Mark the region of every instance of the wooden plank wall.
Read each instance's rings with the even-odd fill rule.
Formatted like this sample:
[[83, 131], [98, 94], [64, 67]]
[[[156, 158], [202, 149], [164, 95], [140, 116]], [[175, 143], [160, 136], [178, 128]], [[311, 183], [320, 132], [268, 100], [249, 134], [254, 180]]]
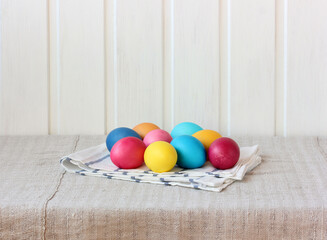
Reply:
[[184, 121], [194, 121], [205, 128], [218, 130], [224, 135], [261, 135], [266, 136], [327, 135], [327, 112], [325, 108], [327, 101], [327, 32], [326, 17], [327, 3], [322, 0], [313, 1], [277, 0], [130, 0], [47, 0], [0, 0], [0, 135], [35, 134], [104, 134], [118, 126], [133, 126], [140, 122], [151, 121], [170, 131], [175, 124]]
[[48, 134], [48, 125], [49, 121], [48, 110], [48, 81], [49, 76], [48, 61], [47, 6], [45, 1], [41, 0], [28, 1], [22, 0], [1, 0], [0, 5], [1, 11], [0, 15], [1, 19], [1, 41], [0, 52], [1, 56], [0, 77], [0, 134]]
[[51, 52], [55, 55], [50, 55], [50, 81], [51, 85], [50, 94], [50, 102], [57, 107], [49, 109], [51, 118], [50, 121], [50, 133], [57, 134], [86, 134], [90, 133], [99, 134], [103, 133], [105, 128], [105, 70], [104, 18], [104, 14], [103, 1], [83, 0], [57, 0], [57, 2], [53, 1], [56, 5], [51, 5], [50, 20], [50, 43], [52, 39], [59, 41], [51, 46]]

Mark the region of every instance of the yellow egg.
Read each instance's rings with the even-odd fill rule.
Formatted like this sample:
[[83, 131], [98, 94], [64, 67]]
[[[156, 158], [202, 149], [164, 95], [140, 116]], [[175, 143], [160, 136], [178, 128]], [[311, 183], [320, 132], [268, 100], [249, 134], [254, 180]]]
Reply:
[[146, 149], [144, 155], [144, 160], [147, 167], [151, 170], [158, 173], [167, 172], [171, 170], [176, 164], [177, 160], [177, 153], [174, 147], [170, 144], [166, 142], [162, 141], [158, 141], [149, 145]]
[[221, 137], [222, 137], [218, 132], [211, 130], [201, 130], [191, 135], [194, 137], [198, 139], [204, 146], [207, 152], [209, 148], [212, 142], [213, 142], [217, 139]]

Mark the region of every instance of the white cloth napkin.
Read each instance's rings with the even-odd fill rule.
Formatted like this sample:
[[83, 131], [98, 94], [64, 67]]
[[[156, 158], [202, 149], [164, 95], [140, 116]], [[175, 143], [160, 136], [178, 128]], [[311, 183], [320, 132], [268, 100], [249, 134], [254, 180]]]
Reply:
[[104, 143], [69, 155], [61, 158], [60, 162], [66, 171], [83, 175], [103, 177], [110, 179], [117, 179], [137, 182], [140, 183], [149, 183], [160, 184], [170, 186], [179, 186], [218, 192], [221, 191], [236, 180], [242, 180], [246, 173], [253, 169], [261, 163], [261, 158], [258, 154], [258, 145], [240, 148], [240, 158], [236, 165], [233, 168], [225, 170], [220, 170], [213, 167], [209, 161], [206, 162], [203, 167], [195, 169], [183, 169], [176, 166], [170, 172], [160, 173], [153, 172], [144, 164], [140, 167], [136, 169], [128, 169], [130, 170], [120, 169], [111, 162], [110, 155]]

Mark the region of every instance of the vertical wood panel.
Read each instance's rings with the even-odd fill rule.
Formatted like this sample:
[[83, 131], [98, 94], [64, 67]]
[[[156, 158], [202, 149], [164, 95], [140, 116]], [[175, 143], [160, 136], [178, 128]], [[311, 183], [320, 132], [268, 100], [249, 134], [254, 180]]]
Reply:
[[327, 2], [322, 0], [312, 1], [301, 0], [301, 1], [288, 0], [288, 32], [287, 39], [288, 43], [287, 84], [287, 135], [327, 135], [327, 110], [326, 112], [327, 92], [327, 44], [327, 13], [326, 15]]
[[116, 14], [117, 12], [117, 0], [104, 0], [105, 14], [105, 26], [104, 24], [105, 32], [105, 56], [106, 90], [106, 122], [106, 133], [110, 132], [114, 128], [118, 127], [117, 122], [116, 110], [117, 108], [116, 104], [117, 98], [117, 90], [116, 92], [117, 83], [117, 34], [116, 36], [117, 28], [116, 30], [117, 24], [116, 22], [117, 18]]
[[52, 112], [52, 122], [56, 129], [54, 133], [65, 134], [103, 134], [105, 131], [105, 89], [104, 53], [104, 5], [103, 0], [77, 0], [65, 1], [57, 0], [56, 11], [53, 15], [60, 19], [52, 21], [57, 23], [56, 29], [52, 26], [51, 32], [56, 31], [53, 36], [59, 35], [58, 39], [59, 43], [51, 46], [56, 48], [55, 51], [60, 60], [51, 58], [51, 66], [55, 68], [51, 77], [52, 85], [54, 88], [52, 101], [58, 105], [55, 109], [58, 112]]
[[199, 124], [205, 128], [219, 130], [219, 28], [219, 2], [214, 0], [176, 0], [174, 8], [175, 9], [174, 16], [175, 21], [174, 32], [174, 92], [175, 107], [174, 108], [175, 124], [185, 121], [192, 121]]
[[163, 25], [162, 4], [162, 0], [119, 0], [117, 3], [117, 86], [118, 93], [117, 102], [118, 107], [117, 112], [118, 125], [132, 127], [141, 122], [153, 122], [162, 127], [163, 123], [163, 80]]
[[230, 126], [229, 115], [230, 108], [229, 103], [229, 82], [230, 68], [229, 70], [230, 62], [230, 58], [229, 54], [230, 50], [230, 0], [220, 0], [220, 14], [219, 21], [220, 37], [219, 41], [220, 45], [220, 109], [219, 113], [220, 117], [219, 122], [220, 120], [220, 133], [225, 136], [229, 135]]
[[0, 101], [0, 134], [48, 134], [48, 81], [47, 38], [47, 6], [46, 1], [40, 0], [31, 1], [17, 0], [2, 0], [0, 8], [1, 12], [1, 52]]
[[59, 110], [60, 104], [60, 75], [61, 77], [60, 70], [60, 28], [59, 30], [60, 21], [59, 23], [60, 17], [60, 0], [55, 0], [53, 1], [49, 1], [49, 75], [50, 79], [49, 84], [50, 91], [49, 92], [49, 109], [50, 107], [49, 116], [49, 130], [50, 134], [60, 134], [60, 108]]
[[165, 130], [170, 132], [174, 126], [174, 117], [173, 113], [174, 105], [173, 93], [174, 71], [174, 58], [173, 60], [174, 52], [174, 0], [165, 0], [163, 5], [164, 11], [163, 10], [164, 16], [164, 26], [163, 30], [164, 38], [164, 48], [163, 55], [164, 53], [163, 79], [164, 83], [163, 110], [164, 118], [163, 126]]
[[287, 20], [286, 15], [287, 7], [287, 0], [276, 0], [276, 27], [275, 25], [276, 33], [276, 38], [275, 74], [275, 131], [275, 135], [280, 136], [285, 136], [286, 132], [285, 124], [286, 114], [285, 115], [286, 108], [285, 104], [287, 100], [285, 95], [286, 89], [287, 78], [286, 74], [287, 70], [286, 68], [287, 60], [287, 46], [286, 48], [287, 40]]
[[256, 0], [250, 0], [246, 1], [240, 0], [232, 0], [230, 3], [230, 62], [230, 129], [232, 135], [238, 134], [243, 135], [274, 135], [275, 131], [275, 127], [274, 88], [274, 72], [275, 38], [275, 0], [266, 1]]

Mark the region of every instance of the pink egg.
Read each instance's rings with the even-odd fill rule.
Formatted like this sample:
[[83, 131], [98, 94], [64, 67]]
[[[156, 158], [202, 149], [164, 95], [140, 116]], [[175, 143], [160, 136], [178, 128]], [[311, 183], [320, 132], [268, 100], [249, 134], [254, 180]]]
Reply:
[[116, 165], [118, 167], [124, 169], [132, 169], [140, 167], [144, 162], [144, 154], [146, 147], [144, 143], [139, 138], [133, 137], [125, 137], [116, 142], [113, 146], [110, 153], [110, 157], [112, 161], [112, 163]]
[[170, 143], [172, 141], [172, 137], [171, 136], [167, 131], [160, 129], [156, 129], [151, 131], [144, 137], [143, 141], [146, 146], [149, 146], [151, 143], [159, 141], [164, 141]]

